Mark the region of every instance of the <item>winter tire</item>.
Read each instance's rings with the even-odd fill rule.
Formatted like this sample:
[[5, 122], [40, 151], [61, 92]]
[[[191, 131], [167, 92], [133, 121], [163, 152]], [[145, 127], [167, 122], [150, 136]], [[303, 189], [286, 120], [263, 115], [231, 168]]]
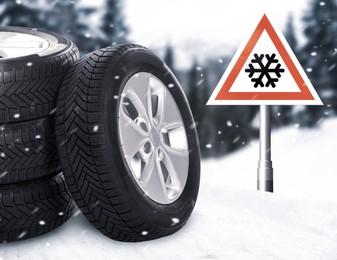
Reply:
[[[56, 115], [56, 126], [59, 155], [68, 186], [78, 206], [91, 223], [105, 235], [116, 240], [133, 242], [154, 239], [174, 233], [186, 223], [194, 207], [198, 194], [200, 171], [200, 162], [198, 141], [194, 123], [186, 98], [177, 80], [165, 64], [149, 50], [137, 45], [122, 45], [103, 49], [89, 54], [80, 59], [68, 73], [60, 90]], [[147, 181], [148, 185], [143, 185]]]
[[64, 223], [72, 216], [75, 204], [67, 188], [62, 174], [58, 174], [51, 177], [45, 177], [27, 182], [5, 185], [0, 185], [0, 243], [26, 239], [38, 236], [48, 232], [56, 228]]
[[47, 115], [55, 108], [55, 104], [59, 87], [66, 72], [79, 57], [79, 53], [77, 47], [69, 40], [58, 34], [41, 30], [17, 27], [9, 27], [0, 27], [0, 123], [7, 122], [27, 120], [42, 117]]
[[60, 167], [57, 154], [54, 130], [54, 116], [49, 116], [43, 118], [27, 121], [4, 124], [0, 125], [0, 185], [3, 184], [21, 182], [38, 178], [53, 174], [56, 172], [60, 171]]

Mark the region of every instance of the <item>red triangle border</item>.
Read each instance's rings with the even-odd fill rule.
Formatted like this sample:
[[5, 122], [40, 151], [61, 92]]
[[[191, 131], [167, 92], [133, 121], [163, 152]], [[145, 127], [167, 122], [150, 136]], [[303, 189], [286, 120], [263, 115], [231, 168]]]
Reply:
[[[314, 100], [314, 98], [305, 82], [276, 32], [266, 15], [264, 14], [248, 42], [228, 76], [221, 89], [215, 99], [218, 100]], [[266, 31], [286, 65], [290, 73], [294, 79], [300, 90], [300, 92], [229, 92], [232, 86], [247, 60], [264, 31]]]

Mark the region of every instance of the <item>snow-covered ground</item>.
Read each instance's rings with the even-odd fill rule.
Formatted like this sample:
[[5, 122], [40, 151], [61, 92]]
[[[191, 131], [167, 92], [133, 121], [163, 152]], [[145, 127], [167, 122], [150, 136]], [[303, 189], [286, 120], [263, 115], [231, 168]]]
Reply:
[[0, 245], [0, 259], [124, 259], [236, 259], [240, 260], [249, 259], [263, 260], [268, 259], [325, 259], [337, 259], [337, 162], [336, 158], [337, 144], [337, 120], [326, 120], [317, 130], [305, 130], [292, 127], [274, 132], [272, 137], [275, 180], [275, 194], [256, 192], [256, 170], [258, 155], [258, 146], [257, 142], [221, 160], [207, 160], [202, 162], [202, 178], [199, 199], [191, 219], [181, 231], [171, 236], [154, 241], [139, 243], [121, 243], [106, 238], [92, 227], [81, 214], [78, 214], [60, 228], [46, 235], [30, 240]]

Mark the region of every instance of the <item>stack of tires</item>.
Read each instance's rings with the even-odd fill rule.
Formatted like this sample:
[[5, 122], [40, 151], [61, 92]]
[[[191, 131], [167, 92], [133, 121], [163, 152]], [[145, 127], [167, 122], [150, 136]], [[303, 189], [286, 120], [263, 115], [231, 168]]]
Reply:
[[192, 212], [198, 195], [200, 175], [200, 164], [199, 145], [194, 121], [187, 100], [179, 83], [165, 63], [149, 50], [139, 45], [129, 44], [112, 46], [87, 54], [80, 59], [76, 46], [69, 40], [59, 35], [39, 30], [13, 27], [0, 27], [0, 242], [20, 240], [43, 234], [59, 226], [71, 217], [76, 203], [86, 218], [103, 234], [115, 240], [134, 242], [154, 239], [172, 234], [184, 226]]
[[24, 239], [40, 235], [54, 229], [62, 224], [71, 217], [75, 206], [64, 180], [57, 154], [55, 133], [54, 128], [57, 94], [65, 74], [79, 57], [78, 49], [71, 41], [59, 35], [39, 30], [10, 27], [0, 27], [0, 242], [6, 242]]

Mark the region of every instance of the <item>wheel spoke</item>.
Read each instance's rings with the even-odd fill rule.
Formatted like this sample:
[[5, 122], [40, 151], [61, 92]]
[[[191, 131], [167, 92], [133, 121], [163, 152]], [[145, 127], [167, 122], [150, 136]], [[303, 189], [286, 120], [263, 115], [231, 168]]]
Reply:
[[129, 79], [128, 85], [130, 86], [127, 92], [126, 91], [127, 97], [129, 93], [130, 94], [129, 99], [133, 98], [132, 101], [135, 102], [134, 104], [141, 114], [141, 117], [145, 117], [149, 120], [152, 118], [148, 115], [150, 115], [149, 106], [149, 101], [151, 101], [151, 94], [148, 92], [150, 91], [149, 86], [149, 79], [140, 73], [139, 73]]
[[147, 113], [150, 120], [154, 119], [153, 118], [153, 111], [155, 108], [153, 107], [152, 100], [152, 92], [150, 86], [150, 82], [149, 79], [147, 83], [146, 96]]
[[183, 121], [179, 110], [172, 96], [170, 95], [165, 95], [165, 99], [164, 104], [165, 102], [165, 107], [170, 109], [167, 109], [163, 110], [162, 123], [162, 127], [164, 127], [172, 125], [177, 125], [182, 124]]
[[156, 155], [154, 161], [154, 166], [152, 172], [150, 173], [146, 183], [144, 183], [143, 189], [148, 196], [158, 198], [159, 201], [167, 203], [169, 202], [166, 185], [165, 184], [163, 174], [160, 163]]
[[145, 163], [143, 170], [142, 168], [141, 174], [139, 180], [141, 184], [142, 185], [146, 185], [148, 182], [151, 175], [153, 171], [153, 169], [155, 165], [155, 159], [154, 161], [155, 156], [153, 152], [152, 154]]
[[149, 119], [146, 111], [145, 102], [145, 98], [142, 100], [139, 98], [145, 96], [143, 95], [139, 96], [131, 89], [126, 92], [126, 96], [125, 97], [129, 98], [132, 103], [136, 109], [138, 113], [138, 116], [146, 120], [147, 124], [151, 123], [149, 121]]
[[16, 34], [17, 33], [12, 33], [6, 32], [8, 33], [0, 33], [0, 41], [4, 42], [5, 41], [6, 41], [11, 38], [15, 36]]
[[0, 43], [0, 48], [9, 48], [13, 49], [18, 48], [43, 48], [43, 43], [39, 42], [28, 41], [22, 42], [10, 42], [4, 41], [6, 42]]
[[180, 123], [171, 123], [166, 125], [165, 128], [165, 129], [167, 132], [172, 131], [179, 131], [180, 128], [183, 132], [184, 126], [182, 122], [178, 122]]
[[184, 126], [182, 123], [178, 123], [180, 124], [175, 124], [167, 125], [165, 129], [161, 130], [164, 138], [164, 144], [170, 149], [172, 149], [178, 151], [187, 151], [188, 149], [186, 134]]
[[184, 176], [179, 173], [182, 172], [186, 172], [188, 169], [189, 162], [188, 157], [189, 156], [188, 151], [182, 151], [171, 149], [173, 148], [166, 147], [164, 151], [163, 152], [163, 159], [162, 161], [166, 168], [170, 177], [171, 182], [167, 183], [168, 187], [179, 190], [181, 189], [181, 182], [185, 181], [181, 179]]
[[149, 104], [149, 112], [151, 112], [150, 116], [155, 120], [155, 125], [157, 125], [161, 126], [163, 121], [165, 108], [165, 100], [166, 92], [165, 88], [161, 82], [158, 79], [154, 78], [150, 78], [149, 81], [149, 86], [150, 92], [148, 100], [150, 101]]
[[145, 143], [149, 140], [148, 135], [148, 133], [144, 130], [132, 120], [123, 112], [122, 111], [120, 118], [120, 122], [123, 126], [123, 136], [124, 136], [128, 137], [122, 140], [123, 142], [123, 148], [127, 157], [127, 158], [132, 159], [133, 157]]
[[1, 58], [8, 58], [17, 57], [34, 54], [39, 53], [47, 49], [50, 45], [48, 41], [38, 36], [33, 35], [24, 33], [20, 33], [6, 32], [2, 31], [0, 34], [0, 48], [2, 51]]

